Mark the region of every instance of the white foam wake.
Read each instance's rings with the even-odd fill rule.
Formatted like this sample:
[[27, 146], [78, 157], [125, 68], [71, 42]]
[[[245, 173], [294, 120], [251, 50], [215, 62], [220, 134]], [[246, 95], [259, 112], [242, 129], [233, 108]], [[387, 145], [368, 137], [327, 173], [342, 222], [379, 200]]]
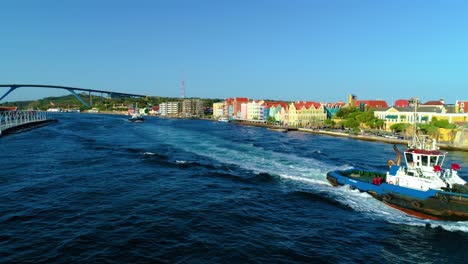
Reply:
[[[347, 165], [337, 166], [312, 158], [307, 158], [287, 153], [281, 153], [258, 147], [248, 143], [238, 143], [215, 137], [206, 137], [205, 135], [172, 128], [159, 130], [159, 136], [165, 138], [165, 142], [185, 151], [195, 153], [226, 164], [233, 164], [245, 169], [258, 173], [267, 173], [279, 176], [284, 179], [307, 185], [307, 189], [313, 192], [326, 192], [339, 202], [350, 207], [354, 210], [361, 212], [370, 218], [379, 218], [390, 223], [417, 226], [425, 226], [429, 224], [433, 227], [438, 226], [449, 231], [459, 231], [468, 232], [468, 222], [447, 222], [418, 219], [407, 215], [403, 212], [388, 206], [366, 193], [362, 193], [357, 190], [352, 190], [347, 186], [332, 188], [326, 179], [326, 172], [333, 170], [351, 168]], [[187, 162], [178, 160], [178, 164]]]

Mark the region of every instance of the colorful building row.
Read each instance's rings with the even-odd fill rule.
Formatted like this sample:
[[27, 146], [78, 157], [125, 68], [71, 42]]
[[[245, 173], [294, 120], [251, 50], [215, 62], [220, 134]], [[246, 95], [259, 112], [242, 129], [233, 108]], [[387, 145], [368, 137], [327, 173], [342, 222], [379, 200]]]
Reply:
[[265, 122], [273, 120], [278, 124], [296, 127], [305, 127], [317, 125], [338, 111], [338, 109], [345, 105], [345, 103], [328, 104], [324, 104], [316, 102], [307, 102], [301, 101], [290, 103], [259, 100], [250, 100], [247, 98], [229, 98], [223, 102], [213, 104], [213, 112], [214, 118], [221, 118], [221, 117], [238, 120], [261, 121]]
[[[359, 107], [362, 111], [369, 108], [374, 109], [374, 116], [384, 121], [384, 127], [389, 130], [392, 125], [398, 123], [413, 123], [414, 119], [413, 106], [409, 100], [402, 99], [396, 100], [394, 106], [389, 107], [385, 100], [358, 100], [355, 95], [349, 95], [348, 102], [328, 103], [307, 102], [301, 101], [289, 103], [280, 101], [276, 102], [260, 100], [250, 100], [244, 97], [234, 98], [229, 98], [223, 102], [213, 104], [213, 114], [214, 118], [226, 118], [240, 120], [262, 121], [266, 122], [273, 119], [276, 123], [296, 127], [303, 127], [314, 126], [335, 115], [342, 107], [349, 106]], [[468, 101], [458, 101], [453, 105], [448, 105], [442, 100], [430, 101], [418, 106], [416, 117], [418, 123], [431, 122], [435, 117], [438, 120], [448, 120], [449, 123], [457, 123], [464, 124], [468, 123]]]

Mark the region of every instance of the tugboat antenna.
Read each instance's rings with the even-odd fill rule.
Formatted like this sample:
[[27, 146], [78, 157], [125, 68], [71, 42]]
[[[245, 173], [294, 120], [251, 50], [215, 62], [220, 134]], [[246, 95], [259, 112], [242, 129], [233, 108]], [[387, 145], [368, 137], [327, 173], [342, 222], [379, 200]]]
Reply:
[[418, 137], [417, 132], [417, 110], [419, 99], [415, 97], [413, 99], [412, 97], [413, 109], [413, 136], [412, 140], [411, 145], [410, 147], [415, 148], [417, 148], [421, 143]]

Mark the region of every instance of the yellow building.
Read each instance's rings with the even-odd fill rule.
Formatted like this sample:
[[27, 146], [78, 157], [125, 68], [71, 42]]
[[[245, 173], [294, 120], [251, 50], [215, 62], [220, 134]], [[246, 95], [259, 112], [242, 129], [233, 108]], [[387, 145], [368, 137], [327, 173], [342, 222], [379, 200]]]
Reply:
[[224, 103], [222, 102], [218, 102], [220, 103], [213, 103], [213, 118], [218, 118], [223, 117], [224, 113], [223, 112], [223, 107]]
[[289, 126], [296, 127], [308, 127], [317, 126], [323, 122], [326, 118], [326, 113], [322, 104], [315, 102], [304, 102], [300, 101], [296, 103], [291, 103], [289, 107], [289, 113], [288, 120]]
[[413, 124], [416, 116], [416, 123], [429, 123], [435, 118], [438, 120], [448, 120], [449, 123], [464, 123], [468, 122], [468, 113], [455, 113], [455, 107], [449, 106], [420, 106], [415, 114], [411, 108], [407, 108], [391, 107], [386, 109], [374, 111], [374, 116], [380, 119], [384, 120], [384, 127], [386, 130], [390, 130], [390, 128], [393, 124], [402, 123], [408, 123]]

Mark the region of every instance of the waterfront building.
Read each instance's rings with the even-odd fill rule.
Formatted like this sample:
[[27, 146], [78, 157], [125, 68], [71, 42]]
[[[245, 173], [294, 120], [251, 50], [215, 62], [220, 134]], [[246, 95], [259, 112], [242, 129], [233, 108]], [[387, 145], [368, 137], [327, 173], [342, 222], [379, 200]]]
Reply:
[[[233, 106], [232, 115], [230, 115], [234, 118], [239, 119], [241, 118], [241, 110], [242, 104], [247, 104], [249, 100], [250, 99], [246, 98], [238, 97], [239, 98], [235, 98], [232, 102], [232, 108]], [[247, 113], [246, 110], [246, 106], [244, 106], [245, 108], [245, 117]]]
[[[450, 123], [464, 123], [468, 122], [468, 113], [463, 113], [457, 109], [456, 105], [445, 105], [440, 103], [440, 101], [432, 101], [418, 106], [416, 114], [416, 123], [430, 123], [435, 118], [438, 120], [446, 120]], [[391, 107], [384, 109], [379, 109], [374, 111], [374, 116], [380, 119], [384, 120], [384, 128], [389, 131], [392, 124], [403, 123], [413, 124], [414, 120], [414, 111], [412, 106], [403, 108], [401, 107]]]
[[270, 116], [274, 118], [276, 123], [278, 124], [285, 125], [288, 123], [288, 104], [285, 102], [273, 102], [269, 107], [268, 115], [267, 120]]
[[224, 116], [224, 106], [225, 102], [219, 102], [217, 103], [213, 103], [213, 118], [216, 118], [214, 119], [220, 118]]
[[279, 113], [279, 120], [281, 125], [285, 126], [289, 126], [288, 119], [289, 121], [289, 105], [287, 104], [283, 105], [282, 103], [281, 106]]
[[264, 102], [263, 100], [253, 100], [248, 103], [247, 104], [247, 117], [245, 117], [249, 120], [263, 120], [263, 117], [261, 111], [261, 107]]
[[267, 121], [268, 119], [271, 105], [268, 105], [262, 104], [260, 110], [261, 120], [263, 120]]
[[324, 104], [324, 110], [326, 113], [327, 119], [331, 119], [340, 109], [346, 105], [346, 103], [342, 102], [338, 102], [336, 103], [328, 103]]
[[230, 98], [227, 98], [223, 103], [223, 114], [222, 116], [226, 118], [232, 118], [233, 116], [233, 103], [234, 99]]
[[388, 108], [386, 101], [382, 100], [358, 100], [356, 95], [352, 95], [352, 94], [348, 96], [348, 105], [351, 106], [358, 107], [363, 111], [366, 109], [372, 108], [376, 109], [383, 108]]
[[180, 112], [180, 102], [164, 102], [166, 103], [162, 103], [158, 106], [160, 106], [160, 111], [162, 116], [175, 116], [179, 114]]
[[244, 103], [241, 103], [241, 110], [242, 111], [238, 112], [238, 119], [245, 120], [247, 119], [247, 112], [248, 102]]
[[300, 101], [295, 103], [291, 103], [289, 107], [288, 125], [295, 127], [308, 127], [317, 126], [321, 123], [326, 119], [327, 115], [322, 104], [315, 102], [306, 102]]
[[182, 114], [184, 117], [199, 116], [203, 115], [203, 103], [201, 99], [184, 99], [182, 102]]
[[292, 127], [297, 127], [299, 122], [298, 115], [298, 110], [301, 109], [302, 105], [301, 103], [292, 103], [289, 105], [288, 114], [288, 125]]
[[[265, 101], [261, 104], [260, 109], [260, 119], [263, 120], [267, 121], [270, 116], [271, 113], [270, 110], [275, 105], [279, 103], [277, 102]], [[272, 116], [274, 119], [274, 114]]]
[[376, 109], [383, 108], [388, 108], [386, 101], [382, 100], [356, 100], [354, 106], [357, 107], [358, 107], [363, 110], [366, 109], [372, 108]]
[[468, 113], [468, 101], [461, 101], [457, 100], [455, 106], [457, 108], [455, 108], [456, 113]]

